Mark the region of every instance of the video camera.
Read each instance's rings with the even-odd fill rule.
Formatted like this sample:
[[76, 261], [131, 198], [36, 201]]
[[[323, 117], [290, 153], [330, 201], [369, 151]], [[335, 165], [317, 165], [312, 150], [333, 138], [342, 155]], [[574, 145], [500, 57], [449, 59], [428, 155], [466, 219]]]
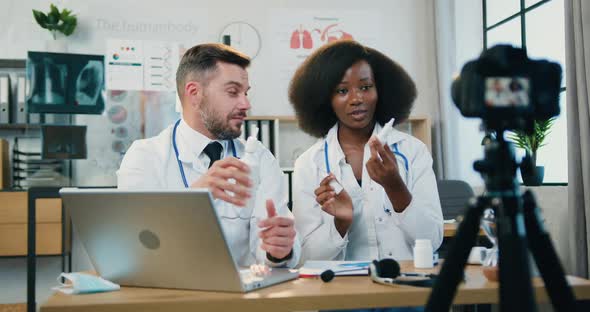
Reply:
[[452, 83], [452, 98], [462, 115], [466, 117], [478, 117], [483, 119], [485, 127], [490, 130], [519, 130], [529, 133], [533, 133], [535, 120], [546, 120], [560, 113], [559, 98], [562, 75], [560, 64], [543, 60], [532, 60], [528, 58], [525, 50], [507, 45], [497, 45], [483, 52], [478, 59], [466, 63], [462, 69], [460, 76]]

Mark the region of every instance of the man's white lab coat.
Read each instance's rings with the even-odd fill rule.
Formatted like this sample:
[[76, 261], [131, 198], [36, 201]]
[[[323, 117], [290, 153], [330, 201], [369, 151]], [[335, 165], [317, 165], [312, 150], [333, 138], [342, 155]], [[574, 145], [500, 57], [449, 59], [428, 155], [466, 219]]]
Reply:
[[[273, 199], [278, 215], [293, 217], [287, 206], [285, 179], [278, 162], [266, 148], [262, 148], [257, 152], [260, 162], [259, 171], [260, 183], [256, 190], [251, 193], [256, 197], [254, 207], [239, 207], [217, 199], [215, 201], [215, 206], [232, 255], [240, 266], [247, 266], [264, 261], [273, 266], [278, 265], [267, 260], [265, 252], [259, 248], [260, 242], [258, 235], [259, 229], [256, 222], [267, 218], [265, 199]], [[133, 188], [154, 189], [181, 189], [185, 188], [173, 147], [172, 137], [174, 125], [171, 125], [155, 137], [135, 141], [128, 150], [117, 173], [119, 188], [129, 189]], [[209, 158], [201, 152], [211, 140], [188, 126], [182, 119], [177, 129], [176, 143], [187, 180], [189, 186], [208, 170]], [[300, 240], [296, 237], [293, 249], [292, 258], [283, 264], [293, 268], [299, 261], [301, 251]], [[244, 142], [235, 138], [234, 143], [236, 156], [241, 157], [244, 152]], [[226, 158], [234, 155], [230, 143], [226, 140], [220, 142], [224, 148], [223, 153]]]

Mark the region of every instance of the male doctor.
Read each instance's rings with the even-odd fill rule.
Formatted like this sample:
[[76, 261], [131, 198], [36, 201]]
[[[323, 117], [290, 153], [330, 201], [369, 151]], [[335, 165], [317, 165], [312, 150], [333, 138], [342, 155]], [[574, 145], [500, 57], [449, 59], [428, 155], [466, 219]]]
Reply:
[[[300, 257], [300, 244], [295, 231], [292, 215], [287, 208], [283, 175], [278, 162], [266, 148], [258, 150], [260, 184], [255, 186], [249, 177], [249, 167], [239, 159], [244, 153], [244, 142], [238, 139], [246, 113], [251, 106], [246, 94], [250, 88], [246, 69], [250, 63], [249, 57], [232, 48], [221, 44], [202, 44], [189, 49], [181, 59], [176, 76], [178, 94], [182, 104], [182, 118], [155, 137], [135, 141], [128, 150], [117, 173], [119, 188], [147, 188], [151, 189], [208, 188], [215, 199], [215, 205], [233, 257], [241, 267], [264, 262], [269, 265], [295, 267]], [[251, 196], [256, 205], [246, 205]]]

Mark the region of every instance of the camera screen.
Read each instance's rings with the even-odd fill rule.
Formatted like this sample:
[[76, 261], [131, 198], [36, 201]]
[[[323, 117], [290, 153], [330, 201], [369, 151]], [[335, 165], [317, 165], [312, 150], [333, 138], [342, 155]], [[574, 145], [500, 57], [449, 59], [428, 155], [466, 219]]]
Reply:
[[530, 103], [529, 99], [530, 83], [528, 78], [518, 77], [487, 77], [485, 81], [485, 102], [486, 106], [495, 107], [527, 107]]

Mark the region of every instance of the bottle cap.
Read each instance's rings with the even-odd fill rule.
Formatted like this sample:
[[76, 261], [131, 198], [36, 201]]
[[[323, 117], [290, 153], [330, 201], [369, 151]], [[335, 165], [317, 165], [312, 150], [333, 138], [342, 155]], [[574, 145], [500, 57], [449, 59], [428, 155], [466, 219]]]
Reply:
[[250, 136], [248, 138], [245, 145], [245, 152], [250, 153], [251, 153], [255, 152], [257, 148], [258, 142], [257, 138], [259, 130], [257, 126], [253, 126], [252, 132]]
[[387, 138], [393, 129], [393, 124], [395, 120], [395, 118], [391, 118], [391, 120], [385, 124], [378, 134], [377, 135], [377, 139], [383, 144], [385, 144], [387, 139]]

